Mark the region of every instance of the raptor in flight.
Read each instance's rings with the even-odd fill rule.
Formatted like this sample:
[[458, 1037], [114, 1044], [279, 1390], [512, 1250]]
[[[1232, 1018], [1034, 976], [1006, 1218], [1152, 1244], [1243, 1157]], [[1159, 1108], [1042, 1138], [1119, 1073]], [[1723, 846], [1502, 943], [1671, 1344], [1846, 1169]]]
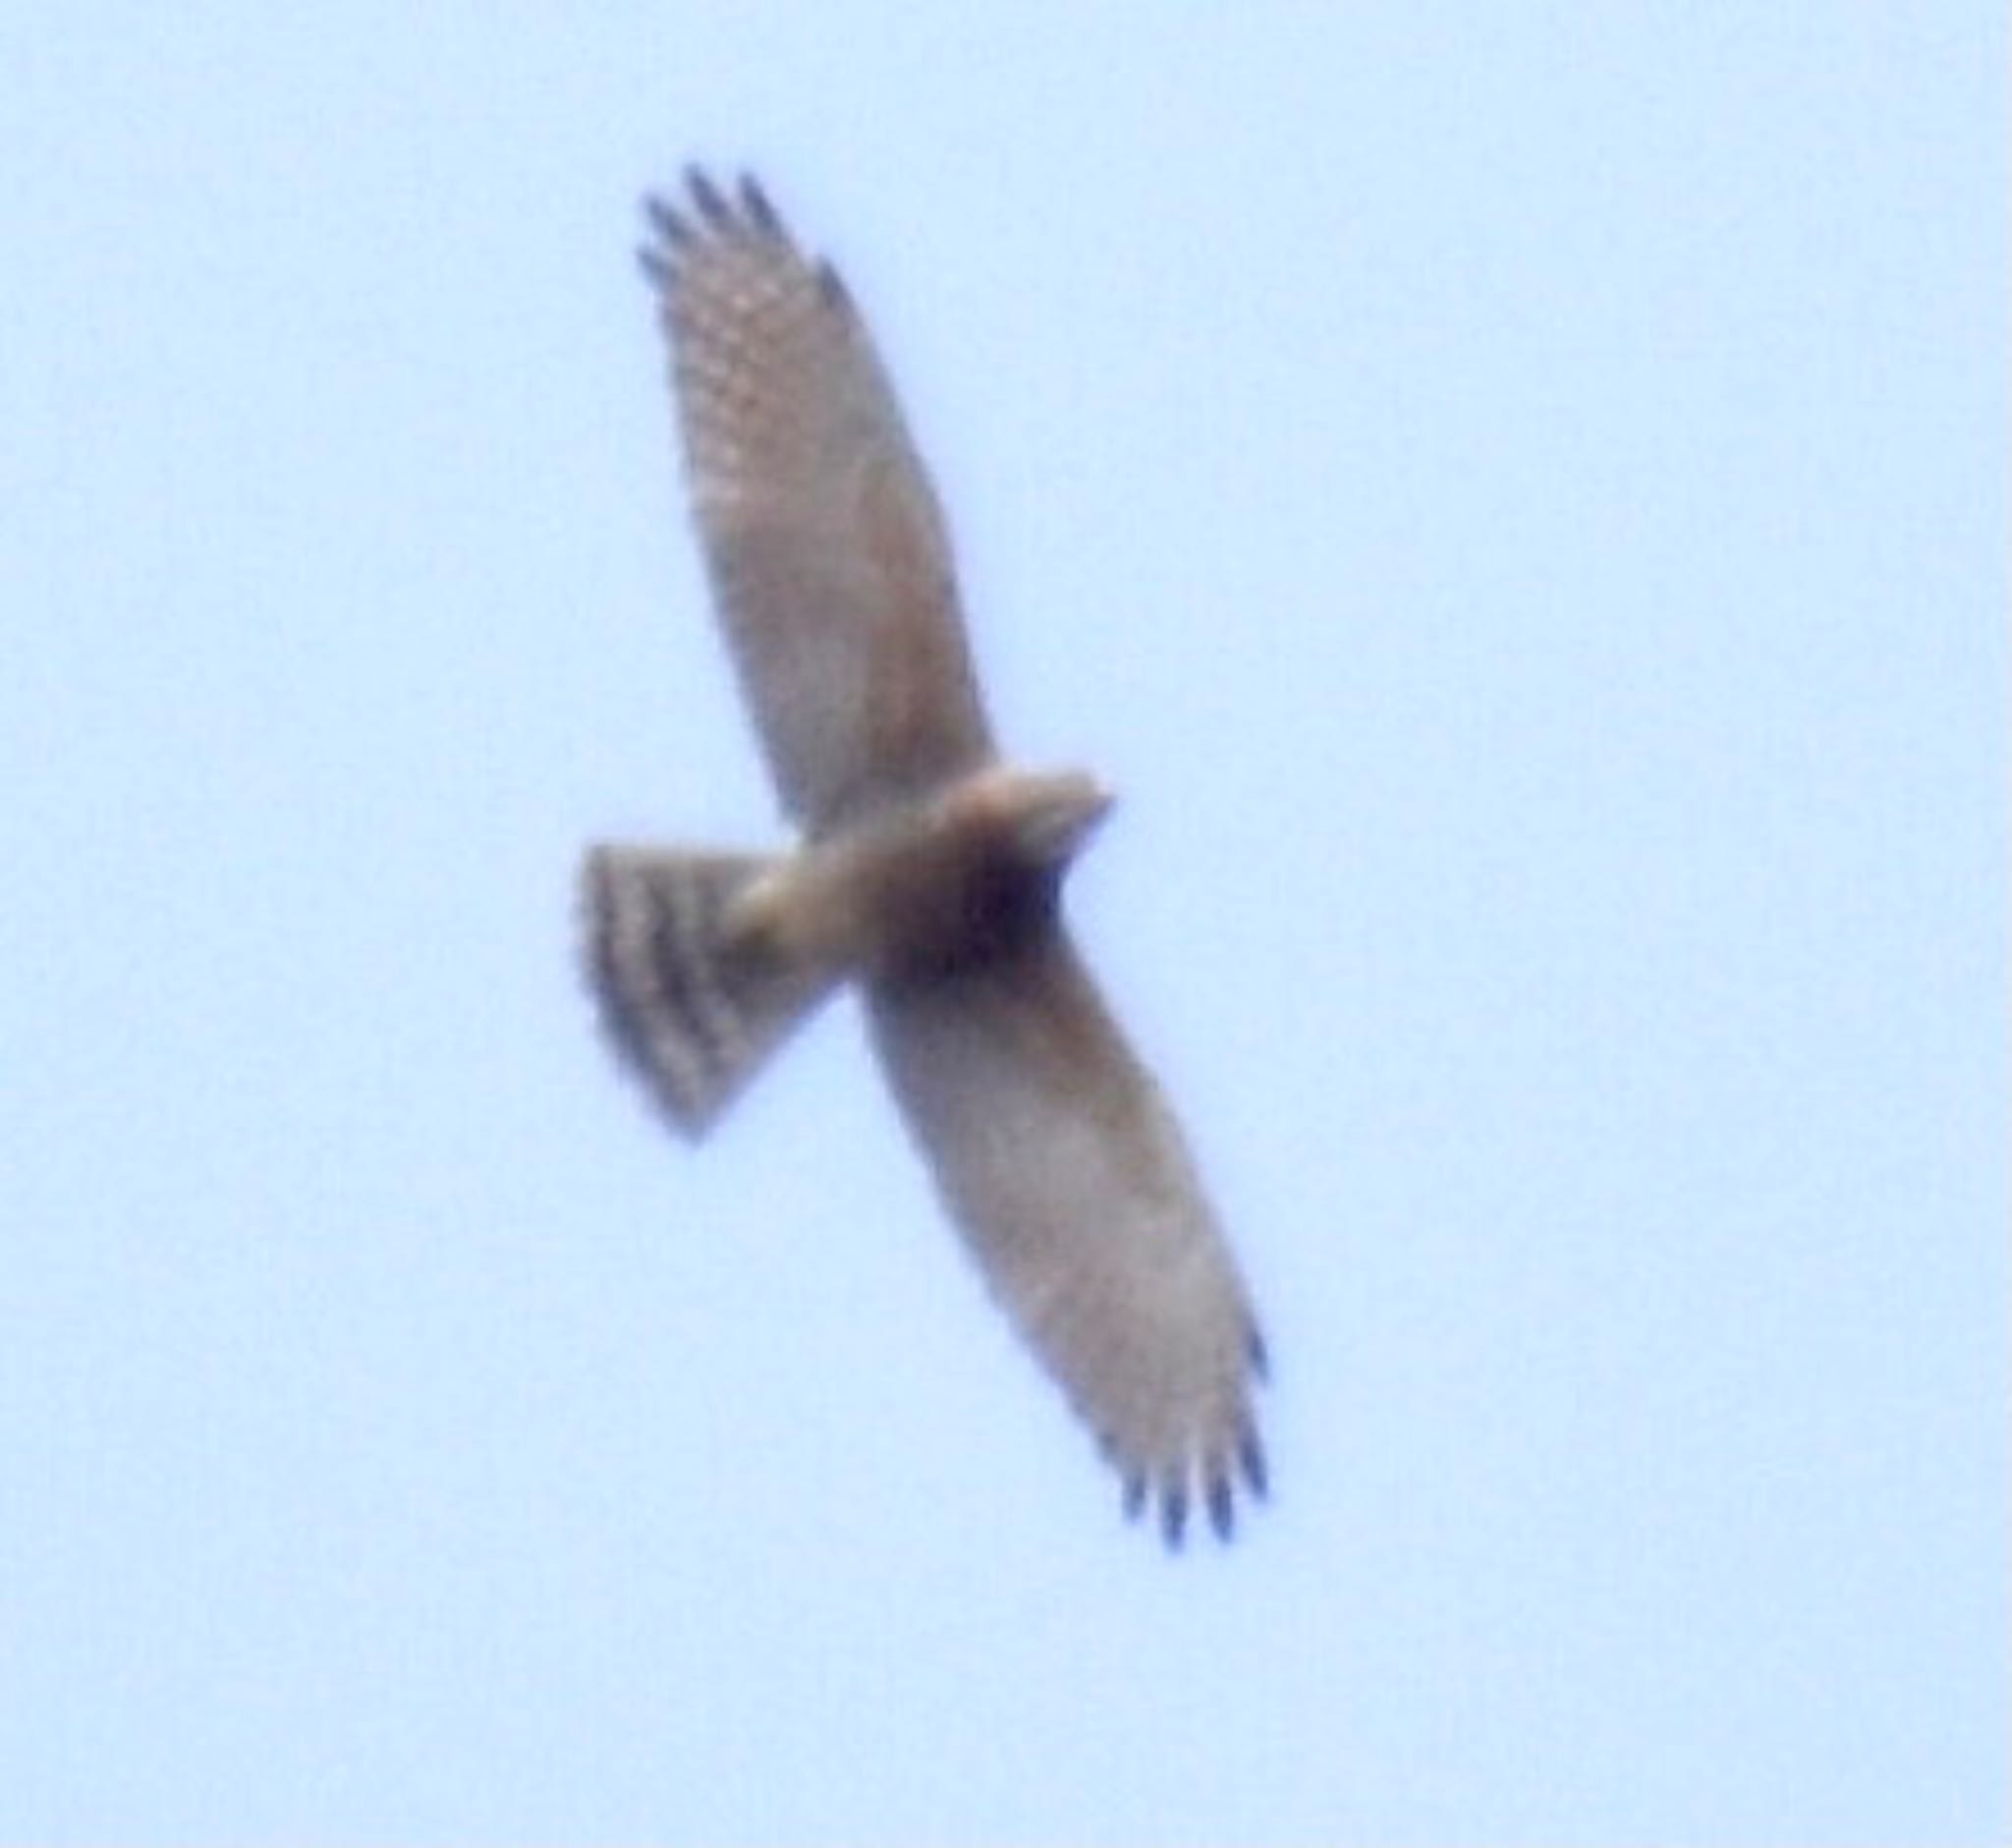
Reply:
[[1104, 1005], [1059, 915], [1062, 876], [1109, 808], [1109, 794], [1086, 773], [1024, 770], [1000, 759], [981, 705], [938, 503], [860, 311], [832, 266], [802, 252], [754, 179], [728, 191], [693, 169], [686, 200], [647, 202], [651, 236], [641, 255], [668, 340], [691, 495], [718, 615], [797, 846], [774, 855], [599, 845], [585, 858], [583, 891], [587, 971], [611, 1043], [684, 1135], [703, 1136], [791, 1031], [846, 981], [859, 988], [880, 1065], [945, 1206], [998, 1301], [1095, 1435], [1121, 1478], [1128, 1513], [1153, 1503], [1164, 1537], [1177, 1544], [1197, 1504], [1227, 1538], [1240, 1485], [1261, 1495], [1266, 1472], [1251, 1400], [1265, 1355], [1248, 1296], [1172, 1114]]

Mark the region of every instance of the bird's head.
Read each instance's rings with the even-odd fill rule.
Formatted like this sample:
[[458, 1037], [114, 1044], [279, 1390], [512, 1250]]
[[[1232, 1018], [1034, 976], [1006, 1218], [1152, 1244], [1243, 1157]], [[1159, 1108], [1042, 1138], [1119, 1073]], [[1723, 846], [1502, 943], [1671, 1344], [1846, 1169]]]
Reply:
[[942, 797], [945, 821], [958, 832], [967, 830], [1030, 871], [1060, 871], [1078, 855], [1113, 806], [1113, 792], [1084, 771], [1031, 771], [1001, 765], [988, 767], [959, 782]]

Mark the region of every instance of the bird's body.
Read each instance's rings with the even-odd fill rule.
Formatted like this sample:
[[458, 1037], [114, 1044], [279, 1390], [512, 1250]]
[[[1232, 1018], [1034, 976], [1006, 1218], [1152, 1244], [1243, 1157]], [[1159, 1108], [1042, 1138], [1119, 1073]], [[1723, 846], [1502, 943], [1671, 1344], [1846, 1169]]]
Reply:
[[1124, 1481], [1129, 1508], [1152, 1499], [1172, 1540], [1198, 1498], [1226, 1536], [1238, 1480], [1261, 1493], [1265, 1471], [1249, 1396], [1264, 1356], [1245, 1291], [1171, 1114], [1103, 1005], [1059, 917], [1061, 878], [1110, 802], [1092, 777], [1003, 764], [982, 710], [936, 499], [855, 304], [829, 265], [804, 257], [752, 180], [731, 197], [694, 172], [689, 210], [651, 201], [655, 241], [643, 254], [671, 342], [690, 484], [723, 628], [783, 802], [805, 837], [796, 851], [772, 856], [608, 847], [589, 852], [584, 876], [588, 971], [613, 1045], [688, 1136], [704, 1134], [794, 1028], [842, 982], [860, 986], [878, 1057], [948, 1209], [1001, 1303], [1093, 1430]]

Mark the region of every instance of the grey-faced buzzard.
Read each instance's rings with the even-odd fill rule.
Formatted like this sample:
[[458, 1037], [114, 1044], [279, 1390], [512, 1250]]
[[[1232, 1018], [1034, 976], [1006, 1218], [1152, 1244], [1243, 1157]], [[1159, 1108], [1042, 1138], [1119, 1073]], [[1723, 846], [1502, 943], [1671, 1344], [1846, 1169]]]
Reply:
[[945, 1205], [1000, 1304], [1102, 1444], [1135, 1514], [1150, 1499], [1171, 1542], [1198, 1502], [1226, 1537], [1239, 1482], [1261, 1494], [1266, 1475], [1251, 1400], [1265, 1358], [1249, 1299], [1174, 1119], [1101, 1000], [1059, 916], [1061, 878], [1111, 800], [1090, 775], [1014, 768], [997, 755], [974, 673], [941, 512], [862, 315], [831, 265], [803, 253], [752, 178], [730, 193], [693, 170], [687, 202], [648, 202], [651, 237], [641, 256], [668, 338], [692, 499], [721, 623], [773, 777], [802, 843], [771, 855], [606, 846], [588, 852], [583, 875], [587, 969], [612, 1044], [683, 1134], [701, 1137], [788, 1034], [843, 982], [858, 986], [882, 1068]]

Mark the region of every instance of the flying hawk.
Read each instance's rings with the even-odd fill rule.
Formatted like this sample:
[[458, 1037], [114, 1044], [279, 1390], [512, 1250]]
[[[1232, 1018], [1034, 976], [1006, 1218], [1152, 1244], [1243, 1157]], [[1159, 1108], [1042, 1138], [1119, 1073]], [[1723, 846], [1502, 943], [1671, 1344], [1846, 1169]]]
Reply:
[[1177, 1544], [1196, 1502], [1227, 1538], [1239, 1483], [1261, 1496], [1266, 1473], [1251, 1400], [1265, 1355], [1249, 1298], [1173, 1117], [1102, 1002], [1059, 916], [1062, 875], [1108, 811], [1110, 795], [1087, 773], [1023, 770], [999, 758], [979, 697], [938, 505], [862, 314], [833, 267], [802, 252], [752, 177], [730, 192], [692, 169], [686, 201], [647, 201], [650, 237], [641, 255], [668, 340], [691, 494], [719, 617], [777, 789], [802, 843], [775, 855], [599, 845], [587, 854], [582, 877], [587, 968], [611, 1044], [683, 1134], [701, 1138], [791, 1032], [847, 980], [860, 990], [881, 1067], [947, 1209], [998, 1300], [1119, 1471], [1128, 1514], [1153, 1502], [1165, 1540]]

